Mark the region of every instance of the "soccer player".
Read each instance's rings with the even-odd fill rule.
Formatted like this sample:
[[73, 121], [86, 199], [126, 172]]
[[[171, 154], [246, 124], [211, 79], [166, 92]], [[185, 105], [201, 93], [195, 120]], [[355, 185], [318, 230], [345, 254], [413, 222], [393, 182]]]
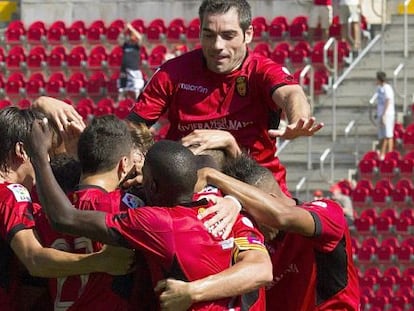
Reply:
[[[285, 139], [292, 139], [301, 136], [311, 136], [324, 125], [318, 124], [311, 116], [310, 106], [302, 89], [286, 69], [267, 58], [249, 52], [247, 45], [252, 41], [253, 29], [251, 22], [251, 7], [246, 0], [204, 0], [199, 9], [201, 28], [200, 38], [201, 48], [191, 51], [166, 62], [153, 74], [127, 119], [133, 122], [144, 122], [148, 125], [153, 125], [166, 111], [170, 125], [166, 139], [178, 140], [197, 129], [220, 129], [229, 131], [236, 139], [241, 148], [253, 155], [259, 162], [272, 170], [282, 189], [286, 192], [285, 170], [275, 155], [275, 137], [281, 136]], [[288, 126], [283, 130], [272, 130], [268, 132], [269, 128], [277, 128], [282, 112], [287, 116]]]
[[[241, 203], [244, 209], [256, 219], [268, 240], [266, 244], [272, 259], [274, 280], [266, 289], [267, 310], [275, 310], [279, 309], [288, 311], [299, 310], [359, 310], [359, 291], [357, 274], [353, 262], [350, 234], [341, 206], [329, 199], [322, 199], [310, 202], [300, 203], [286, 196], [281, 190], [268, 170], [259, 165], [255, 161], [244, 155], [222, 170], [237, 178], [233, 178], [212, 168], [204, 168], [199, 171], [199, 180], [197, 184], [199, 188], [206, 184], [213, 185], [217, 187], [227, 194], [235, 196]], [[214, 217], [206, 222], [207, 227], [220, 220]], [[210, 214], [207, 209], [205, 215]], [[222, 230], [218, 226], [216, 230]]]
[[234, 227], [232, 237], [226, 240], [213, 238], [196, 216], [210, 206], [207, 200], [194, 201], [194, 187], [197, 180], [197, 157], [180, 143], [166, 140], [158, 142], [151, 147], [146, 156], [143, 169], [143, 186], [148, 204], [156, 207], [143, 207], [116, 214], [105, 213], [96, 211], [81, 211], [73, 208], [63, 192], [57, 187], [47, 159], [49, 129], [40, 123], [33, 124], [31, 141], [40, 141], [41, 143], [31, 147], [30, 155], [35, 168], [40, 197], [51, 222], [56, 229], [71, 234], [77, 234], [114, 245], [123, 245], [139, 249], [152, 259], [151, 266], [156, 265], [158, 269], [151, 269], [154, 282], [166, 276], [192, 281], [220, 272], [229, 267], [233, 254], [233, 261], [249, 259], [250, 263], [249, 278], [250, 292], [245, 292], [243, 296], [216, 300], [211, 302], [192, 305], [192, 310], [215, 308], [222, 310], [238, 306], [250, 310], [264, 310], [263, 292], [257, 290], [271, 279], [271, 265], [263, 244], [261, 235], [253, 226], [248, 218], [240, 216]]
[[[64, 277], [70, 275], [104, 271], [123, 274], [128, 270], [131, 259], [131, 251], [120, 253], [112, 258], [104, 253], [82, 254], [73, 254], [56, 250], [51, 248], [43, 248], [36, 235], [33, 212], [41, 208], [36, 204], [32, 203], [29, 191], [32, 187], [35, 179], [34, 171], [26, 151], [25, 142], [33, 121], [40, 116], [29, 110], [20, 110], [15, 107], [7, 107], [0, 111], [0, 165], [0, 258], [2, 263], [0, 267], [0, 302], [1, 310], [7, 311], [16, 309], [18, 304], [27, 303], [17, 296], [21, 286], [17, 260], [15, 256], [23, 263], [31, 275], [43, 277]], [[27, 297], [23, 300], [28, 300], [33, 297]]]

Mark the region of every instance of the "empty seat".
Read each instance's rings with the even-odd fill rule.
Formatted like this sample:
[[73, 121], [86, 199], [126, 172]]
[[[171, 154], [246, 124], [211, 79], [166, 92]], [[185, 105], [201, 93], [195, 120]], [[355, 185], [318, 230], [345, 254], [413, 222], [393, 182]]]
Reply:
[[106, 31], [106, 41], [111, 44], [118, 44], [118, 39], [119, 37], [123, 32], [125, 28], [125, 21], [122, 19], [117, 19], [113, 21], [112, 21], [108, 27]]
[[45, 79], [42, 72], [38, 72], [31, 75], [26, 83], [25, 89], [26, 93], [29, 98], [36, 98], [42, 95], [44, 95], [45, 91], [45, 83], [46, 85]]
[[26, 39], [26, 30], [24, 25], [22, 21], [18, 20], [14, 20], [16, 21], [11, 21], [7, 27], [4, 34], [5, 38], [5, 43], [9, 45], [19, 45], [23, 43]]
[[88, 57], [87, 56], [86, 50], [84, 46], [77, 46], [73, 48], [72, 49], [67, 56], [67, 65], [69, 70], [73, 72], [83, 70], [86, 66]]
[[104, 46], [102, 45], [95, 45], [91, 50], [88, 56], [87, 61], [87, 68], [90, 70], [99, 70], [104, 68], [107, 64], [107, 52]]
[[74, 72], [69, 78], [66, 83], [66, 93], [72, 97], [75, 97], [84, 96], [86, 92], [85, 88], [87, 79], [84, 73], [80, 72]]
[[199, 18], [193, 18], [189, 23], [186, 32], [186, 40], [190, 42], [192, 42], [199, 41], [200, 31], [200, 22]]
[[47, 43], [51, 45], [58, 45], [63, 44], [66, 39], [67, 32], [67, 28], [65, 22], [61, 20], [57, 20], [51, 24], [47, 31]]
[[94, 21], [93, 21], [86, 30], [86, 39], [89, 44], [100, 44], [104, 42], [106, 38], [106, 29], [107, 31], [104, 20], [99, 19]]
[[166, 53], [167, 53], [167, 47], [164, 45], [161, 44], [156, 46], [151, 50], [151, 52], [148, 58], [148, 63], [151, 69], [155, 69], [161, 65], [164, 62]]
[[110, 98], [103, 98], [98, 102], [94, 111], [94, 115], [97, 116], [99, 116], [111, 114], [114, 112], [114, 101]]
[[135, 29], [139, 32], [143, 34], [146, 34], [146, 26], [144, 20], [140, 18], [139, 18], [132, 20], [130, 23], [134, 28]]
[[26, 60], [27, 67], [31, 72], [36, 71], [41, 71], [45, 70], [47, 63], [47, 56], [46, 51], [43, 46], [36, 46], [30, 50]]
[[168, 42], [172, 42], [183, 41], [185, 40], [186, 28], [185, 22], [183, 18], [176, 18], [172, 20], [171, 21], [168, 26], [166, 32], [166, 37]]
[[290, 44], [287, 42], [281, 42], [277, 44], [273, 50], [270, 55], [270, 58], [275, 62], [282, 65], [287, 65], [289, 60], [290, 52]]
[[106, 76], [102, 71], [95, 71], [89, 78], [86, 83], [86, 92], [88, 96], [101, 96], [105, 94], [106, 90], [107, 77]]
[[60, 71], [64, 70], [67, 66], [67, 52], [65, 47], [61, 45], [56, 45], [50, 52], [47, 58], [47, 66], [49, 70], [50, 71], [54, 72], [55, 71]]
[[20, 71], [25, 69], [26, 67], [26, 53], [23, 47], [19, 45], [15, 45], [17, 46], [13, 46], [9, 51], [8, 54], [5, 59], [5, 65], [7, 70], [12, 71]]
[[270, 23], [269, 27], [268, 28], [268, 35], [269, 39], [273, 41], [284, 40], [289, 32], [289, 25], [286, 17], [284, 16], [276, 16]]
[[61, 97], [65, 92], [66, 81], [65, 76], [62, 72], [53, 72], [46, 83], [45, 88], [45, 93], [50, 96], [55, 97]]
[[254, 53], [260, 54], [266, 57], [270, 57], [270, 55], [271, 53], [269, 44], [265, 42], [261, 42], [256, 45], [253, 50]]
[[253, 33], [253, 40], [258, 41], [263, 41], [261, 40], [267, 39], [268, 31], [268, 26], [266, 18], [262, 16], [257, 16], [252, 19]]
[[46, 42], [47, 36], [47, 31], [45, 23], [42, 21], [36, 21], [29, 25], [29, 26], [27, 30], [27, 39], [28, 43], [34, 45], [39, 44], [43, 44]]
[[157, 19], [152, 20], [148, 26], [146, 36], [147, 34], [147, 40], [150, 42], [159, 42], [165, 39], [166, 32], [167, 28], [164, 19], [160, 18], [155, 18]]
[[67, 40], [71, 45], [75, 45], [84, 43], [86, 36], [85, 38], [86, 32], [86, 27], [85, 22], [81, 20], [77, 20], [72, 23], [67, 29]]
[[95, 107], [93, 100], [87, 97], [80, 99], [77, 104], [76, 107], [77, 112], [81, 115], [84, 120], [88, 120], [89, 119], [93, 116], [93, 114]]
[[329, 37], [333, 37], [337, 39], [338, 40], [340, 40], [342, 36], [341, 31], [341, 26], [338, 15], [337, 15], [335, 16], [334, 16], [331, 24], [329, 28]]
[[307, 36], [308, 32], [308, 27], [307, 20], [308, 20], [307, 16], [298, 16], [294, 18], [289, 27], [289, 35], [291, 40], [305, 40]]

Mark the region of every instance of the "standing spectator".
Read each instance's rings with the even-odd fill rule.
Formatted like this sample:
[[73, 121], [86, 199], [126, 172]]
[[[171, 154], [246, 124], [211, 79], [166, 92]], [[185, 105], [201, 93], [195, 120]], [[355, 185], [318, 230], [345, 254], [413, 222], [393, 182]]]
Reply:
[[394, 134], [395, 114], [394, 92], [390, 84], [386, 80], [386, 76], [385, 72], [380, 71], [376, 73], [377, 83], [377, 118], [378, 134], [380, 153], [380, 159], [384, 159], [386, 153], [393, 150], [394, 146], [393, 138]]
[[342, 193], [341, 188], [336, 184], [331, 186], [330, 191], [332, 194], [332, 199], [336, 201], [342, 206], [344, 213], [344, 215], [347, 221], [348, 226], [350, 227], [354, 225], [354, 211], [352, 202], [351, 198], [347, 195]]
[[135, 29], [130, 23], [127, 23], [125, 31], [126, 35], [126, 40], [122, 46], [123, 54], [118, 88], [120, 97], [128, 97], [134, 99], [138, 97], [144, 85], [144, 80], [142, 71], [140, 69], [140, 50], [143, 40], [142, 34]]
[[[352, 46], [354, 54], [359, 52], [361, 48], [361, 29], [360, 25], [361, 17], [361, 0], [339, 0], [339, 16], [341, 27], [341, 35], [343, 40], [349, 41]], [[349, 23], [351, 24], [350, 33], [348, 33], [348, 27]]]
[[315, 34], [316, 30], [319, 24], [322, 30], [322, 40], [326, 40], [329, 36], [329, 28], [332, 22], [333, 17], [332, 0], [314, 0], [313, 3], [314, 3], [309, 14], [309, 18], [308, 22], [309, 28], [309, 37], [312, 42], [315, 38]]
[[[129, 120], [136, 123], [143, 122], [151, 126], [166, 112], [170, 125], [166, 139], [179, 140], [197, 129], [220, 129], [229, 131], [236, 139], [241, 148], [247, 151], [263, 165], [271, 169], [283, 190], [287, 193], [285, 169], [275, 155], [276, 149], [275, 143], [276, 137], [291, 139], [301, 136], [311, 136], [321, 128], [324, 124], [316, 124], [315, 119], [311, 117], [311, 109], [303, 90], [285, 68], [260, 55], [249, 52], [247, 46], [252, 40], [253, 32], [251, 21], [251, 8], [247, 0], [203, 0], [199, 10], [201, 29], [200, 39], [202, 48], [191, 51], [164, 63], [151, 78], [128, 117]], [[276, 124], [281, 119], [282, 112], [286, 113], [288, 124], [284, 130], [269, 130], [271, 115], [275, 114]]]

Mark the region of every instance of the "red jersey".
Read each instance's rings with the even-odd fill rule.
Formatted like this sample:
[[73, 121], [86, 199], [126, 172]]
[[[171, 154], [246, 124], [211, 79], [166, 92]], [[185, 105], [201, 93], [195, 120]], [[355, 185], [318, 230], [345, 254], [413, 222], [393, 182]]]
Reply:
[[30, 229], [34, 228], [34, 222], [32, 212], [33, 208], [29, 191], [23, 186], [19, 184], [2, 183], [0, 186], [0, 310], [8, 311], [15, 310], [14, 304], [20, 299], [17, 295], [19, 284], [18, 266], [19, 262], [10, 247], [10, 243], [17, 232], [21, 230]]
[[[247, 151], [261, 164], [271, 169], [283, 190], [287, 193], [285, 170], [275, 155], [276, 150], [275, 139], [269, 138], [268, 131], [272, 115], [280, 118], [281, 109], [272, 101], [272, 94], [278, 87], [297, 83], [287, 70], [269, 59], [254, 53], [249, 54], [239, 69], [229, 74], [218, 74], [211, 71], [206, 66], [201, 49], [197, 49], [164, 63], [153, 75], [132, 111], [142, 119], [155, 122], [166, 111], [170, 125], [166, 139], [178, 140], [187, 135], [196, 129], [219, 129], [229, 131], [236, 139], [241, 148]], [[134, 120], [134, 113], [129, 117]]]
[[[129, 276], [120, 276], [114, 277], [105, 273], [93, 273], [89, 274], [55, 279], [50, 279], [50, 294], [54, 300], [55, 310], [101, 310], [105, 311], [114, 310], [126, 310], [128, 306], [129, 292], [132, 287], [132, 278]], [[78, 237], [62, 234], [55, 231], [51, 228], [44, 214], [40, 213], [36, 215], [36, 225], [44, 245], [58, 249], [75, 253], [89, 253], [98, 251], [102, 248], [102, 244], [84, 237]], [[112, 196], [102, 188], [95, 186], [84, 186], [67, 195], [75, 207], [82, 210], [96, 210], [116, 213], [120, 211], [119, 206], [119, 201], [115, 202]]]
[[[106, 215], [106, 222], [108, 227], [123, 244], [139, 249], [152, 258], [152, 263], [159, 266], [153, 275], [153, 281], [155, 282], [162, 278], [173, 278], [186, 281], [193, 281], [223, 271], [232, 264], [232, 255], [237, 256], [238, 252], [249, 249], [259, 249], [265, 251], [263, 243], [263, 237], [248, 218], [240, 216], [233, 229], [233, 236], [224, 241], [213, 237], [205, 228], [202, 221], [197, 219], [197, 214], [202, 210], [209, 207], [204, 199], [187, 206], [180, 206], [167, 208], [155, 207], [145, 207], [137, 209], [129, 209], [126, 213]], [[231, 310], [264, 310], [264, 300], [259, 291], [255, 291], [242, 298], [238, 297], [196, 304], [189, 310], [226, 310], [235, 308]], [[161, 269], [163, 275], [158, 275]]]
[[[353, 262], [350, 236], [343, 213], [342, 208], [336, 203], [330, 200], [322, 200], [304, 204], [302, 207], [311, 213], [315, 221], [315, 236], [307, 237], [292, 233], [281, 234], [267, 245], [273, 263], [273, 281], [266, 290], [267, 310], [302, 311], [342, 310], [353, 311], [359, 310], [359, 290], [357, 274]], [[294, 297], [291, 296], [294, 289]]]

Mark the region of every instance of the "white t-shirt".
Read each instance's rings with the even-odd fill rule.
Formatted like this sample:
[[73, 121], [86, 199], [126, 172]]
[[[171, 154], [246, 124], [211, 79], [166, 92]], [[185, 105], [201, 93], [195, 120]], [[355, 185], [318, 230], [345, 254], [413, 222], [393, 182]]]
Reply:
[[390, 84], [386, 83], [383, 84], [385, 85], [381, 85], [377, 87], [377, 95], [378, 93], [377, 102], [377, 115], [381, 117], [384, 113], [385, 105], [387, 99], [391, 100], [390, 101], [389, 106], [386, 112], [387, 115], [394, 115], [395, 113], [394, 96], [394, 92]]

